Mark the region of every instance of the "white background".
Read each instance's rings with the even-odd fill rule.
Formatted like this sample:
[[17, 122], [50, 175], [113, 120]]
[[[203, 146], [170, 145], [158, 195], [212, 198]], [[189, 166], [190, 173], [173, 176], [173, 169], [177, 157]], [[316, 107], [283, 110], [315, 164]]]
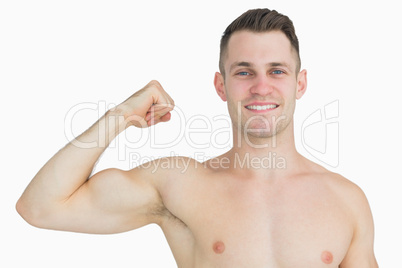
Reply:
[[[15, 202], [37, 171], [54, 153], [68, 142], [65, 133], [72, 130], [76, 135], [91, 125], [98, 117], [98, 111], [87, 109], [74, 114], [71, 124], [65, 125], [65, 118], [71, 115], [71, 109], [82, 103], [118, 104], [153, 79], [159, 80], [187, 117], [203, 114], [209, 118], [219, 115], [227, 115], [225, 104], [217, 97], [212, 84], [214, 72], [218, 70], [219, 39], [228, 24], [248, 8], [267, 7], [288, 15], [294, 22], [301, 46], [302, 67], [308, 70], [309, 85], [307, 93], [298, 103], [295, 118], [295, 133], [298, 150], [307, 157], [314, 159], [301, 143], [302, 123], [309, 115], [333, 101], [339, 101], [339, 117], [334, 118], [340, 128], [335, 136], [339, 142], [339, 163], [335, 168], [319, 162], [329, 169], [341, 174], [359, 185], [365, 192], [371, 205], [376, 227], [375, 250], [379, 264], [383, 267], [400, 267], [402, 231], [401, 203], [401, 149], [400, 102], [402, 62], [400, 36], [402, 21], [398, 1], [255, 1], [249, 0], [239, 3], [232, 1], [74, 1], [1, 1], [0, 8], [1, 165], [0, 174], [0, 267], [177, 267], [162, 233], [157, 226], [147, 226], [131, 232], [115, 235], [89, 235], [43, 230], [32, 227], [22, 220], [15, 211]], [[142, 155], [156, 157], [173, 154], [192, 156], [199, 151], [208, 157], [222, 153], [229, 148], [195, 148], [184, 139], [170, 148], [150, 148], [149, 142], [140, 149]], [[97, 171], [109, 167], [130, 168], [129, 153], [137, 150], [115, 146], [107, 151], [97, 167]], [[174, 116], [171, 123], [158, 125], [155, 130], [159, 139], [175, 135], [177, 128], [186, 124]], [[322, 133], [309, 131], [309, 140], [322, 139]], [[125, 133], [126, 140], [138, 133], [134, 129]], [[217, 122], [212, 122], [213, 130], [220, 126]], [[203, 133], [199, 138], [208, 139], [208, 134]]]

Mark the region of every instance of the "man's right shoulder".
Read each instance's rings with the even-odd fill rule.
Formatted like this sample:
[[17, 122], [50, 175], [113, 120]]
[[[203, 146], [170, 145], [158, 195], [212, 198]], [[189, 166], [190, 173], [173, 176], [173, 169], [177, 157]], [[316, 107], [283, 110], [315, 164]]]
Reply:
[[167, 192], [176, 191], [177, 187], [182, 187], [189, 186], [188, 184], [200, 178], [207, 176], [208, 170], [203, 163], [199, 162], [192, 158], [181, 156], [174, 156], [170, 157], [164, 157], [152, 160], [136, 167], [127, 172], [133, 177], [131, 178], [140, 177], [155, 187], [159, 191], [162, 196]]
[[132, 177], [140, 176], [157, 190], [159, 198], [159, 204], [156, 211], [159, 217], [159, 223], [174, 223], [175, 227], [177, 222], [183, 222], [180, 216], [181, 216], [183, 210], [183, 206], [186, 206], [186, 201], [199, 183], [201, 178], [202, 179], [208, 176], [208, 170], [203, 163], [199, 162], [192, 158], [180, 156], [175, 156], [171, 157], [167, 157], [159, 158], [143, 164], [129, 171]]

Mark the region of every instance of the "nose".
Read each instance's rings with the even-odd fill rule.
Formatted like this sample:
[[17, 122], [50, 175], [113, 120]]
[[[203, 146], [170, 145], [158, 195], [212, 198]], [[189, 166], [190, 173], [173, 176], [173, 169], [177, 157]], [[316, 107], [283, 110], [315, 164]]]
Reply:
[[264, 96], [271, 94], [273, 92], [274, 88], [268, 77], [262, 75], [256, 77], [254, 82], [251, 88], [250, 89], [250, 93], [259, 95]]

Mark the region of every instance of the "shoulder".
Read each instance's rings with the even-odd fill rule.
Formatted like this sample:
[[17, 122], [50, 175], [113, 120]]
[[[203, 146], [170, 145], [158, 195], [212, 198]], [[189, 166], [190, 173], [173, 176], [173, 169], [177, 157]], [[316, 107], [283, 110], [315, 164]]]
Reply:
[[[165, 218], [172, 218], [172, 211], [173, 207], [170, 205], [174, 199], [178, 197], [181, 193], [186, 191], [190, 187], [189, 183], [199, 176], [200, 172], [202, 173], [205, 168], [203, 168], [203, 164], [189, 157], [173, 156], [175, 157], [163, 157], [147, 162], [132, 169], [124, 172], [126, 177], [130, 180], [136, 182], [136, 185], [142, 185], [142, 189], [146, 189], [151, 188], [156, 195], [154, 199], [158, 203], [154, 205], [154, 214], [160, 216], [158, 222], [160, 222]], [[134, 188], [132, 192], [137, 192]]]
[[336, 196], [350, 204], [363, 205], [367, 202], [367, 200], [363, 191], [357, 184], [350, 180], [346, 178], [340, 174], [330, 171], [323, 167], [311, 161], [307, 160], [308, 161], [306, 166], [309, 166], [307, 174], [309, 175], [313, 175], [314, 181], [318, 183], [323, 184], [335, 194]]
[[337, 173], [332, 172], [317, 164], [310, 162], [309, 174], [313, 175], [313, 181], [328, 190], [328, 193], [332, 193], [331, 196], [333, 196], [335, 200], [350, 217], [354, 225], [359, 225], [363, 221], [371, 221], [371, 213], [368, 201], [364, 192], [357, 184], [341, 175]]
[[339, 174], [331, 172], [327, 172], [325, 176], [328, 184], [337, 195], [348, 203], [350, 208], [356, 212], [361, 211], [362, 208], [368, 208], [368, 202], [364, 192], [359, 186], [350, 180]]
[[366, 196], [362, 189], [355, 183], [341, 175], [337, 173], [328, 170], [324, 168], [319, 168], [321, 169], [316, 170], [316, 176], [314, 176], [318, 181], [326, 186], [328, 190], [332, 192], [339, 202], [344, 205], [344, 208], [350, 210], [351, 213], [356, 216], [361, 215], [362, 209], [368, 210], [369, 206]]
[[192, 158], [180, 156], [174, 156], [172, 157], [167, 157], [159, 158], [141, 165], [129, 171], [130, 176], [135, 177], [141, 177], [150, 184], [158, 191], [162, 198], [166, 198], [166, 196], [175, 195], [176, 193], [184, 190], [195, 182], [199, 178], [207, 177], [208, 170], [203, 163], [199, 162]]
[[172, 157], [163, 157], [147, 162], [128, 171], [129, 176], [133, 178], [140, 177], [149, 184], [151, 185], [163, 196], [166, 191], [174, 191], [180, 184], [182, 188], [188, 183], [190, 178], [194, 181], [194, 179], [201, 176], [207, 171], [204, 165], [192, 158], [179, 156], [174, 156]]
[[171, 157], [164, 157], [152, 160], [136, 167], [129, 171], [127, 171], [131, 174], [140, 173], [156, 183], [161, 182], [165, 180], [178, 178], [193, 173], [197, 170], [201, 170], [203, 164], [191, 158], [187, 157], [177, 156]]

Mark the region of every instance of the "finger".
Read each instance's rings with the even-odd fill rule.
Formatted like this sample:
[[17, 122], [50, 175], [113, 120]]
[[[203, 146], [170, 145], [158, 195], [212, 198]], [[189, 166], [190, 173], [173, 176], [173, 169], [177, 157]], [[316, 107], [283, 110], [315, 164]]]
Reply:
[[156, 113], [162, 111], [160, 110], [165, 110], [165, 109], [170, 111], [174, 109], [174, 105], [166, 103], [161, 103], [163, 104], [154, 104], [149, 108], [147, 112], [152, 112], [150, 113], [154, 112]]
[[158, 118], [151, 118], [148, 122], [147, 120], [147, 125], [150, 126], [155, 125], [160, 122], [160, 119]]
[[169, 103], [158, 103], [160, 104], [155, 104], [149, 109], [156, 112], [157, 112], [161, 110], [168, 109], [168, 110], [172, 110], [174, 109], [174, 105]]
[[172, 113], [168, 112], [162, 116], [155, 117], [151, 117], [150, 120], [147, 121], [147, 124], [148, 126], [155, 125], [160, 122], [166, 122], [170, 120], [171, 118], [171, 114]]
[[171, 111], [172, 111], [172, 107], [164, 107], [157, 111], [153, 110], [152, 110], [146, 113], [145, 120], [147, 121], [153, 118], [159, 118], [165, 115]]
[[152, 112], [148, 111], [145, 117], [145, 120], [148, 121], [150, 120], [152, 116]]
[[161, 117], [160, 118], [159, 120], [162, 122], [166, 122], [170, 120], [171, 118], [171, 113], [169, 112], [167, 113]]

